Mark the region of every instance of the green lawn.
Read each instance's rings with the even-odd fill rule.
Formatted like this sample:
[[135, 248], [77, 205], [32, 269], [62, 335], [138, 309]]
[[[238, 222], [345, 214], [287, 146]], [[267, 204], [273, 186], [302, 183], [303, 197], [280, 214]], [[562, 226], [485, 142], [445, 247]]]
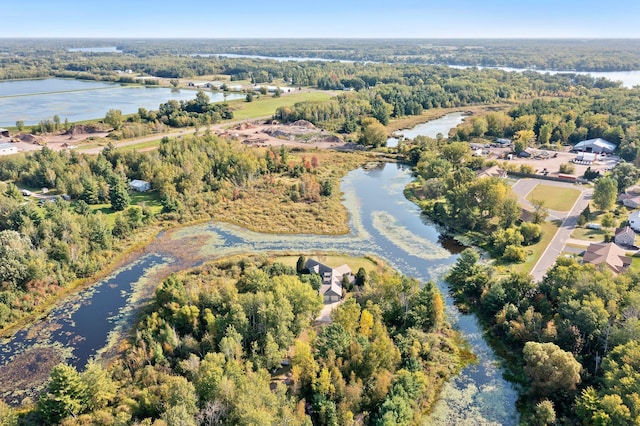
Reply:
[[552, 240], [560, 226], [560, 222], [556, 221], [545, 221], [542, 226], [543, 235], [541, 241], [531, 246], [525, 247], [528, 250], [532, 253], [530, 254], [525, 262], [516, 266], [516, 270], [531, 273], [533, 268], [540, 258]]
[[590, 242], [600, 242], [604, 240], [604, 236], [608, 233], [605, 229], [603, 229], [595, 230], [597, 229], [579, 228], [575, 228], [570, 237], [573, 238]]
[[[163, 209], [156, 191], [143, 192], [145, 193], [134, 192], [130, 193], [131, 202], [130, 205], [146, 205], [154, 215], [159, 214]], [[107, 222], [114, 225], [116, 212], [111, 207], [111, 203], [105, 203], [103, 204], [96, 204], [90, 206], [93, 211], [100, 211], [105, 215]]]
[[243, 100], [236, 100], [228, 102], [231, 107], [234, 111], [234, 119], [249, 119], [273, 115], [277, 108], [283, 106], [291, 106], [297, 102], [308, 101], [325, 101], [336, 95], [332, 92], [301, 92], [297, 93], [288, 94], [275, 98], [271, 95], [261, 95], [260, 98], [254, 97], [253, 102], [247, 102]]
[[539, 200], [544, 200], [544, 206], [549, 209], [563, 212], [570, 211], [580, 195], [580, 191], [576, 189], [544, 185], [539, 184], [528, 194], [526, 198], [528, 201]]
[[519, 272], [531, 273], [531, 271], [542, 255], [555, 235], [560, 226], [560, 221], [547, 221], [541, 225], [542, 227], [543, 235], [541, 241], [533, 245], [524, 247], [528, 254], [526, 262], [520, 263], [512, 263], [497, 259], [493, 264], [500, 269], [500, 275], [510, 269]]
[[151, 141], [143, 142], [137, 144], [133, 144], [124, 146], [120, 146], [118, 147], [118, 151], [122, 152], [135, 151], [150, 148], [155, 148], [159, 146], [161, 142], [161, 139]]
[[635, 273], [640, 273], [640, 257], [633, 257], [632, 260], [632, 262], [629, 268], [629, 271]]

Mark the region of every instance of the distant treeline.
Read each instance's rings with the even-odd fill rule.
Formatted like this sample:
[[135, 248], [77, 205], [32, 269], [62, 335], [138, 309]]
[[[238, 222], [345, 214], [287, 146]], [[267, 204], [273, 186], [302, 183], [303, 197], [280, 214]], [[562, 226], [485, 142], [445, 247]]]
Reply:
[[[65, 56], [72, 57], [128, 57], [140, 60], [161, 56], [187, 56], [197, 54], [237, 54], [282, 57], [293, 57], [370, 62], [438, 64], [547, 69], [571, 71], [623, 71], [640, 69], [640, 40], [616, 39], [571, 40], [563, 39], [406, 39], [256, 39], [228, 40], [210, 39], [154, 39], [150, 40], [122, 39], [63, 39], [49, 40], [27, 39], [0, 40], [0, 53], [8, 58], [25, 57], [31, 58]], [[96, 52], [68, 52], [69, 48], [117, 47], [120, 53]], [[35, 59], [31, 65], [39, 65]]]

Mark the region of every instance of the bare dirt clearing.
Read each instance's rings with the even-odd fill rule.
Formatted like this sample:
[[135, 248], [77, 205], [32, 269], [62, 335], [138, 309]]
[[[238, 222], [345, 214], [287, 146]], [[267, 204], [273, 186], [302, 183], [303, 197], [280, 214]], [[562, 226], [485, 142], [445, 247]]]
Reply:
[[[209, 130], [218, 136], [238, 141], [247, 146], [259, 147], [278, 146], [284, 145], [291, 147], [346, 150], [361, 149], [359, 145], [346, 142], [341, 138], [323, 129], [319, 129], [308, 121], [300, 120], [291, 124], [269, 123], [262, 120], [230, 123], [223, 123], [211, 126]], [[139, 138], [121, 141], [112, 140], [108, 138], [109, 132], [99, 129], [76, 126], [71, 131], [42, 135], [20, 134], [14, 135], [13, 139], [19, 151], [33, 151], [38, 150], [45, 146], [55, 151], [67, 149], [76, 149], [84, 153], [97, 154], [111, 141], [118, 147], [135, 145], [158, 140], [165, 136], [171, 138], [179, 138], [196, 132], [195, 128], [187, 128], [170, 133], [154, 134]], [[140, 150], [148, 150], [153, 148], [146, 147]]]
[[219, 129], [214, 131], [217, 135], [234, 140], [237, 140], [246, 145], [251, 146], [279, 146], [283, 145], [290, 146], [322, 148], [326, 149], [330, 148], [337, 149], [353, 149], [353, 144], [348, 144], [341, 138], [323, 129], [319, 129], [309, 122], [304, 120], [300, 120], [291, 124], [287, 124], [251, 122], [240, 123], [227, 129]]

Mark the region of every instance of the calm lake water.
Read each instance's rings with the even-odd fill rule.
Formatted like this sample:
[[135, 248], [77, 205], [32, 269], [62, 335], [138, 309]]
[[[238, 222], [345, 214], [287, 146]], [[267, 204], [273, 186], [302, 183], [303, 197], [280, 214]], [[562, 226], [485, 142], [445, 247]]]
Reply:
[[[466, 116], [464, 112], [454, 112], [446, 115], [438, 119], [423, 123], [417, 125], [411, 129], [405, 129], [395, 132], [396, 135], [401, 135], [405, 139], [413, 139], [419, 136], [426, 136], [432, 138], [436, 138], [438, 134], [442, 134], [444, 138], [447, 138], [450, 129], [457, 127], [463, 121]], [[392, 137], [387, 140], [386, 147], [396, 147], [400, 139]]]
[[105, 46], [103, 47], [92, 47], [72, 48], [68, 48], [67, 51], [70, 52], [76, 52], [99, 53], [122, 53], [122, 51], [115, 46]]
[[[195, 90], [137, 86], [126, 86], [114, 83], [53, 78], [49, 79], [10, 81], [0, 81], [0, 127], [14, 126], [17, 120], [21, 120], [28, 125], [36, 124], [42, 120], [52, 119], [55, 114], [63, 121], [67, 119], [72, 122], [103, 118], [109, 109], [120, 109], [124, 115], [134, 113], [141, 107], [150, 110], [157, 110], [161, 104], [173, 99], [178, 101], [195, 99], [196, 94]], [[215, 92], [206, 92], [212, 102], [224, 102], [224, 94]], [[239, 94], [227, 94], [227, 100], [244, 98]]]
[[[603, 72], [571, 71], [545, 70], [504, 67], [475, 67], [481, 69], [486, 68], [503, 70], [509, 72], [518, 72], [531, 71], [543, 74], [547, 73], [552, 75], [559, 74], [567, 74], [590, 75], [595, 78], [604, 78], [611, 81], [618, 81], [622, 83], [623, 87], [631, 88], [637, 85], [640, 85], [640, 70], [626, 71]], [[451, 68], [462, 69], [470, 68], [473, 66], [462, 66], [452, 65]]]
[[345, 63], [351, 63], [355, 61], [320, 58], [296, 57], [281, 57], [245, 54], [219, 53], [208, 54], [210, 53], [197, 53], [189, 56], [196, 57], [214, 57], [234, 59], [242, 58], [255, 59], [259, 59], [274, 60], [280, 62], [294, 61], [295, 62], [317, 61], [326, 62], [333, 62], [333, 61]]
[[[138, 256], [89, 289], [63, 302], [44, 320], [17, 334], [0, 345], [0, 369], [7, 369], [36, 349], [50, 348], [81, 369], [88, 359], [110, 349], [110, 345], [131, 326], [136, 311], [146, 301], [161, 278], [173, 271], [197, 266], [208, 260], [240, 253], [285, 251], [306, 253], [314, 251], [338, 252], [359, 256], [370, 254], [383, 258], [398, 271], [424, 281], [435, 280], [445, 299], [448, 319], [465, 337], [479, 361], [467, 367], [445, 385], [431, 416], [425, 424], [448, 424], [517, 425], [518, 416], [515, 406], [518, 391], [503, 377], [500, 362], [483, 337], [482, 330], [475, 317], [458, 312], [441, 278], [455, 261], [461, 248], [450, 241], [443, 242], [440, 232], [421, 215], [420, 209], [403, 196], [403, 189], [413, 178], [409, 169], [402, 165], [381, 163], [376, 167], [351, 171], [342, 181], [343, 202], [349, 212], [350, 234], [341, 236], [292, 235], [276, 235], [256, 233], [236, 226], [213, 222], [165, 231]], [[1, 397], [14, 405], [38, 389], [20, 393], [4, 392]], [[0, 373], [0, 389], [8, 389], [11, 383], [1, 383], [7, 376]]]

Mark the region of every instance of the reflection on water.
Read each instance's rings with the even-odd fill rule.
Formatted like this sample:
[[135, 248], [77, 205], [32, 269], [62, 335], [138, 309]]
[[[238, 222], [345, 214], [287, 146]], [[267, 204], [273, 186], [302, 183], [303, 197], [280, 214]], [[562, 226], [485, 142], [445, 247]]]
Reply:
[[[382, 258], [399, 271], [425, 281], [435, 279], [445, 298], [449, 320], [467, 339], [479, 362], [466, 368], [445, 386], [428, 424], [517, 424], [518, 418], [515, 408], [516, 393], [511, 384], [503, 379], [496, 357], [485, 341], [475, 317], [457, 312], [444, 284], [438, 280], [457, 258], [440, 241], [441, 237], [436, 228], [426, 223], [418, 207], [404, 199], [402, 188], [413, 179], [409, 170], [401, 165], [388, 164], [369, 170], [359, 169], [351, 172], [344, 178], [341, 187], [344, 194], [344, 203], [350, 214], [350, 234], [341, 236], [287, 235], [273, 235], [256, 233], [236, 226], [214, 222], [167, 231], [161, 234], [147, 249], [148, 253], [100, 283], [83, 298], [74, 299], [52, 314], [46, 323], [64, 322], [65, 344], [71, 344], [74, 349], [71, 360], [79, 366], [108, 342], [106, 332], [93, 337], [94, 327], [85, 325], [110, 323], [108, 328], [100, 324], [99, 329], [118, 329], [130, 323], [131, 305], [135, 306], [140, 293], [153, 288], [158, 282], [157, 277], [177, 268], [191, 267], [209, 259], [245, 252], [271, 252], [275, 251], [304, 252], [321, 251], [345, 253], [357, 256], [371, 254]], [[36, 343], [24, 337], [28, 330], [15, 336], [9, 344], [13, 351], [20, 352]], [[112, 285], [122, 297], [106, 297], [104, 293]], [[3, 354], [0, 363], [5, 362], [12, 354]], [[149, 278], [154, 271], [156, 279]], [[49, 344], [55, 340], [53, 333]]]
[[[419, 136], [424, 136], [435, 139], [440, 134], [447, 139], [450, 129], [457, 127], [464, 119], [467, 114], [463, 112], [453, 112], [455, 113], [450, 113], [440, 118], [419, 124], [410, 129], [404, 129], [394, 133], [401, 135], [405, 139], [414, 139]], [[386, 147], [396, 147], [399, 141], [399, 139], [395, 137], [387, 138]]]
[[[140, 107], [156, 111], [161, 104], [170, 100], [187, 101], [195, 98], [197, 90], [124, 85], [113, 83], [52, 78], [36, 80], [24, 80], [0, 82], [0, 127], [14, 126], [19, 119], [28, 125], [36, 124], [42, 120], [52, 119], [54, 115], [72, 122], [88, 120], [104, 117], [109, 109], [118, 109], [124, 114], [136, 113]], [[241, 94], [225, 94], [218, 92], [206, 92], [211, 102], [220, 102], [243, 98]]]

